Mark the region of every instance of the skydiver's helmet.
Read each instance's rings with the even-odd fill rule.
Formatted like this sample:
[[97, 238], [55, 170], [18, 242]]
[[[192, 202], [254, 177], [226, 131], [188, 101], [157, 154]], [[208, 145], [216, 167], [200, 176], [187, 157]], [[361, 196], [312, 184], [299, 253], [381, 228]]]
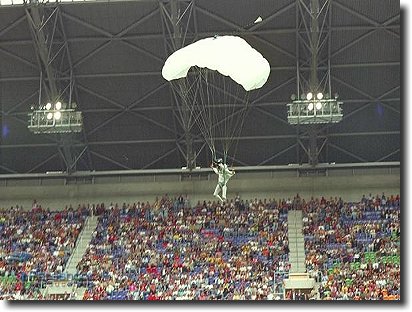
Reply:
[[220, 158], [215, 161], [217, 165], [218, 164], [223, 164], [223, 162], [222, 158]]

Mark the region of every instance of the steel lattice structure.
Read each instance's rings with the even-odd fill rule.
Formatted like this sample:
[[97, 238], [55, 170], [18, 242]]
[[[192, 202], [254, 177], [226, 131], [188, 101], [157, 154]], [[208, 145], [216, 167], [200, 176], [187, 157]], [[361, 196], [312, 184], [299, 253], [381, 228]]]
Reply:
[[[209, 163], [210, 156], [197, 130], [176, 108], [176, 98], [168, 83], [161, 77], [161, 69], [167, 56], [178, 47], [197, 39], [218, 34], [235, 34], [241, 36], [264, 55], [272, 66], [268, 82], [256, 97], [241, 136], [235, 165], [243, 166], [282, 165], [307, 162], [307, 155], [301, 143], [311, 136], [287, 124], [286, 105], [299, 87], [298, 78], [310, 70], [308, 57], [301, 48], [305, 43], [301, 40], [306, 32], [299, 20], [304, 0], [170, 0], [138, 0], [134, 1], [101, 1], [82, 3], [63, 2], [22, 4], [0, 5], [0, 96], [1, 114], [0, 173], [39, 173], [47, 171], [84, 170], [111, 170], [180, 168], [194, 162], [203, 167]], [[319, 163], [360, 163], [400, 161], [400, 1], [382, 0], [367, 1], [357, 0], [328, 0], [328, 26], [322, 29], [328, 48], [320, 51], [318, 69], [326, 74], [328, 80], [344, 102], [344, 117], [340, 123], [326, 126], [317, 133], [322, 148], [318, 156]], [[42, 83], [49, 88], [69, 86], [71, 96], [84, 116], [84, 132], [67, 139], [50, 135], [34, 135], [27, 130], [27, 115], [32, 105], [39, 101]], [[46, 55], [55, 57], [59, 64], [55, 64], [53, 74], [48, 71], [44, 61]], [[262, 16], [262, 23], [252, 24], [257, 16]]]

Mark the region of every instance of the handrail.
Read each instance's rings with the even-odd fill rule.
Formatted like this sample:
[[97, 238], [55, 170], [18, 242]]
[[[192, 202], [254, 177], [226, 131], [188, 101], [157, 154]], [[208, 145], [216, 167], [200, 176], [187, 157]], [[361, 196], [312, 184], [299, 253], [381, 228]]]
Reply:
[[[192, 174], [203, 174], [212, 172], [210, 168], [197, 168], [192, 170], [180, 168], [174, 168], [170, 169], [148, 169], [126, 170], [98, 171], [79, 171], [69, 174], [65, 172], [30, 173], [20, 174], [0, 174], [0, 179], [22, 179], [45, 178], [79, 178], [84, 177], [113, 176], [166, 174], [179, 174], [183, 175]], [[378, 162], [356, 163], [345, 163], [341, 164], [327, 163], [321, 163], [314, 167], [308, 164], [271, 165], [265, 166], [242, 166], [236, 167], [236, 172], [248, 172], [271, 171], [282, 171], [305, 170], [314, 170], [350, 168], [363, 168], [396, 167], [400, 167], [400, 162], [393, 161], [395, 162]]]
[[73, 251], [68, 260], [66, 263], [65, 269], [62, 271], [65, 272], [71, 263], [72, 260], [75, 255], [78, 255], [79, 244], [83, 242], [83, 240], [82, 236], [86, 228], [89, 229], [89, 226], [90, 216], [87, 216], [83, 227], [81, 231], [78, 236], [78, 238], [75, 243], [75, 245], [73, 249]]

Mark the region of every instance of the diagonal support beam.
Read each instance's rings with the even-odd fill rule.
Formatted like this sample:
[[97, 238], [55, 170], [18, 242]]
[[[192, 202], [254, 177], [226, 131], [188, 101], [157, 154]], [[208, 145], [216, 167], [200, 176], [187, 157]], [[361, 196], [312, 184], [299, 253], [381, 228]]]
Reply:
[[280, 15], [295, 7], [295, 2], [293, 2], [291, 3], [286, 5], [281, 8], [275, 12], [270, 15], [265, 17], [262, 22], [258, 23], [254, 25], [247, 30], [251, 31], [255, 31], [257, 29], [262, 27], [262, 26], [275, 19]]
[[98, 157], [111, 163], [116, 165], [117, 166], [127, 170], [131, 170], [133, 169], [129, 167], [107, 156], [106, 156], [94, 151], [90, 151], [90, 153]]
[[8, 31], [12, 30], [13, 28], [17, 26], [22, 22], [26, 20], [26, 15], [22, 15], [11, 23], [9, 24], [4, 28], [0, 30], [0, 38], [5, 35]]
[[175, 147], [173, 148], [167, 152], [151, 162], [143, 167], [142, 169], [146, 169], [149, 168], [156, 163], [161, 160], [167, 157], [176, 151], [177, 147]]
[[394, 151], [376, 160], [376, 162], [380, 162], [383, 161], [388, 158], [392, 156], [398, 154], [396, 153], [400, 153], [400, 148], [399, 148]]
[[0, 168], [10, 173], [17, 174], [18, 172], [5, 166], [1, 164], [0, 163]]
[[134, 22], [130, 25], [124, 28], [123, 30], [116, 34], [113, 34], [103, 29], [85, 21], [66, 12], [62, 12], [62, 15], [66, 18], [71, 20], [77, 23], [101, 34], [107, 37], [107, 41], [102, 44], [89, 53], [84, 57], [80, 59], [75, 63], [73, 65], [73, 69], [77, 67], [108, 46], [112, 41], [116, 39], [139, 52], [155, 60], [160, 63], [163, 63], [164, 60], [158, 57], [149, 51], [135, 45], [123, 38], [122, 37], [133, 28], [136, 27], [159, 12], [159, 8], [157, 8], [139, 20]]
[[297, 143], [295, 143], [285, 149], [266, 159], [258, 164], [258, 166], [264, 165], [265, 164], [281, 155], [296, 147]]
[[126, 107], [119, 103], [111, 99], [106, 98], [105, 96], [99, 95], [100, 98], [104, 98], [114, 105], [118, 107], [123, 107], [124, 110], [113, 116], [108, 119], [97, 126], [87, 134], [90, 135], [109, 123], [128, 112], [145, 119], [146, 120], [150, 122], [167, 130], [172, 133], [175, 133], [175, 131], [167, 126], [156, 121], [144, 115], [137, 112], [131, 110], [132, 108], [140, 103], [160, 90], [165, 86], [166, 86], [166, 83], [165, 83], [148, 92], [145, 96], [144, 96]]
[[[244, 28], [219, 16], [204, 9], [199, 6], [196, 6], [196, 11], [200, 12], [229, 26], [241, 31], [247, 32], [248, 31]], [[252, 34], [247, 34], [258, 40], [270, 46], [275, 50], [292, 59], [295, 59], [296, 56], [293, 54], [280, 47], [275, 44], [264, 39], [256, 35]]]
[[57, 153], [55, 153], [48, 157], [44, 160], [39, 163], [26, 172], [26, 173], [30, 173], [33, 172], [39, 168], [53, 159], [57, 156], [58, 156], [59, 153], [55, 152]]
[[[66, 53], [69, 65], [71, 82], [71, 87], [76, 97], [77, 105], [82, 108], [80, 97], [79, 98], [77, 83], [75, 73], [73, 67], [73, 63], [69, 46], [69, 44], [65, 29], [65, 26], [63, 22], [62, 13], [59, 5], [57, 12], [60, 26], [64, 42], [64, 46], [66, 50]], [[85, 151], [87, 152], [88, 165], [91, 170], [94, 169], [93, 162], [90, 152], [88, 138], [86, 132], [83, 127], [82, 133], [84, 141], [86, 145], [84, 149], [80, 154], [75, 160], [73, 165], [69, 168], [69, 171], [73, 170], [74, 165], [76, 165], [78, 161]], [[71, 103], [71, 98], [70, 101]]]
[[[38, 94], [39, 91], [37, 89], [36, 91], [26, 97], [17, 104], [12, 106], [9, 110], [5, 112], [5, 115], [9, 115], [13, 112], [17, 110], [18, 108], [24, 104], [30, 99]], [[27, 115], [26, 111], [25, 113], [24, 112], [25, 116]]]
[[285, 119], [278, 116], [272, 113], [271, 113], [260, 107], [255, 107], [254, 109], [272, 118], [273, 118], [278, 121], [290, 127], [290, 125]]
[[334, 148], [354, 158], [361, 161], [362, 162], [368, 162], [365, 159], [345, 149], [334, 144], [329, 142], [328, 145], [329, 146]]
[[0, 52], [18, 61], [23, 63], [28, 66], [37, 70], [38, 68], [39, 67], [35, 64], [29, 61], [24, 58], [14, 54], [2, 48], [0, 48]]

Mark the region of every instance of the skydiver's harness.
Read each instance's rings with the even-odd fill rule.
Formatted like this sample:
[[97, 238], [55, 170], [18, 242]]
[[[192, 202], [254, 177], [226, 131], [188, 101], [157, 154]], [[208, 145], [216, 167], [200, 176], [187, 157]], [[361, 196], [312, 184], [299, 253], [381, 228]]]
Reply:
[[[221, 187], [225, 186], [228, 181], [230, 178], [230, 174], [227, 173], [225, 168], [221, 169], [222, 171], [221, 173], [220, 170], [218, 170], [219, 174], [219, 179], [222, 175], [223, 179], [223, 181], [219, 181], [220, 179], [218, 181], [218, 185]], [[229, 175], [229, 179], [228, 177]]]

